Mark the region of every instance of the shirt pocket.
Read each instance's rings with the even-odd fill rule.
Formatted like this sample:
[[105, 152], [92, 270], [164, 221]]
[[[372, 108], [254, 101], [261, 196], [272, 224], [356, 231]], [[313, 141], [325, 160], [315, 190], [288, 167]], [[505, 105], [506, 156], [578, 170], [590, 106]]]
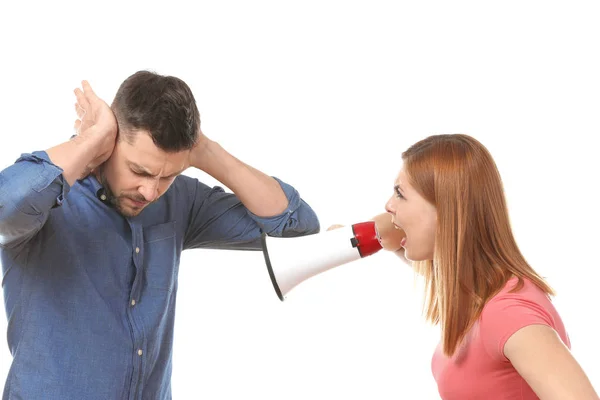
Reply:
[[175, 221], [164, 223], [143, 228], [144, 244], [144, 274], [146, 286], [151, 289], [157, 289], [171, 292], [175, 286], [175, 282], [177, 277], [177, 265], [178, 265], [176, 248]]

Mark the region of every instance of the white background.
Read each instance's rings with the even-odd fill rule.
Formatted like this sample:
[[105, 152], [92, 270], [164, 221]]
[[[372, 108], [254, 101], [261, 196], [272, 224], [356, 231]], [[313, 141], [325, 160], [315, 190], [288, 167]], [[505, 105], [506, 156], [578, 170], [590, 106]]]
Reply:
[[[323, 231], [334, 223], [353, 224], [382, 212], [400, 165], [400, 153], [414, 142], [434, 133], [467, 133], [481, 140], [493, 154], [504, 179], [515, 235], [527, 259], [559, 291], [555, 302], [569, 330], [575, 355], [598, 390], [600, 386], [598, 330], [599, 211], [597, 194], [598, 174], [596, 142], [600, 126], [599, 13], [594, 2], [509, 1], [499, 2], [365, 1], [268, 1], [161, 2], [5, 2], [0, 8], [0, 164], [5, 168], [21, 153], [42, 150], [70, 138], [74, 118], [72, 90], [85, 78], [109, 104], [121, 82], [140, 68], [182, 77], [194, 91], [201, 113], [204, 132], [242, 160], [295, 186], [319, 215]], [[421, 317], [421, 293], [410, 269], [390, 254], [380, 253], [319, 275], [294, 289], [283, 304], [274, 293], [260, 252], [192, 251], [184, 253], [181, 266], [174, 357], [173, 390], [175, 399], [342, 399], [438, 399], [437, 390], [430, 372], [431, 355], [439, 333]], [[7, 344], [0, 346], [0, 381], [3, 385], [10, 361]], [[216, 182], [198, 171], [186, 171], [212, 185]], [[6, 331], [6, 319], [0, 319], [0, 331]]]

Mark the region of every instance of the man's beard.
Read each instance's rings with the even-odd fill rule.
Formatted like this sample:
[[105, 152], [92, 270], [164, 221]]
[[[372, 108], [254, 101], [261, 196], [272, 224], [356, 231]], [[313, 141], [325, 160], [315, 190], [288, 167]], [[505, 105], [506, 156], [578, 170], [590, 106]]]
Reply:
[[103, 166], [100, 166], [95, 172], [96, 177], [99, 182], [102, 186], [104, 190], [104, 194], [106, 198], [105, 202], [110, 205], [120, 214], [125, 217], [134, 217], [138, 215], [143, 209], [135, 210], [129, 210], [124, 208], [122, 204], [123, 197], [127, 197], [137, 201], [143, 202], [147, 201], [143, 197], [139, 196], [124, 196], [120, 197], [115, 194], [110, 185], [106, 177]]

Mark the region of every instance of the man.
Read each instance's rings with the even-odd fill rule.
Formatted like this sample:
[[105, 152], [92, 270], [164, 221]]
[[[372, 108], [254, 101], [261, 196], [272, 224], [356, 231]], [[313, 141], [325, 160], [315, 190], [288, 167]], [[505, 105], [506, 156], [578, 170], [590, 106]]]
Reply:
[[[199, 113], [189, 87], [182, 80], [141, 70], [125, 80], [118, 90], [111, 108], [95, 95], [87, 81], [82, 83], [83, 91], [76, 89], [77, 136], [45, 151], [26, 154], [0, 173], [0, 253], [4, 276], [3, 282], [8, 324], [8, 342], [13, 358], [2, 399], [106, 400], [111, 399], [171, 399], [170, 385], [175, 302], [179, 261], [182, 250], [196, 248], [259, 250], [261, 230], [272, 236], [298, 236], [319, 232], [319, 219], [294, 188], [239, 161], [201, 132]], [[201, 168], [233, 191], [233, 195], [180, 174], [189, 167]]]

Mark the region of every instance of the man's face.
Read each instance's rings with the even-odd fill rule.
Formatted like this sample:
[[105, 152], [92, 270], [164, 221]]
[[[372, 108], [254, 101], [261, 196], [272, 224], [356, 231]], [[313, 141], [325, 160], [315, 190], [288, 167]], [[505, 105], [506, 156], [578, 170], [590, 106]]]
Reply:
[[97, 178], [104, 187], [109, 202], [125, 217], [133, 217], [137, 215], [149, 204], [156, 201], [170, 187], [176, 176], [188, 168], [189, 150], [172, 153], [168, 153], [158, 148], [153, 142], [150, 135], [145, 131], [140, 131], [134, 136], [133, 144], [124, 139], [118, 140], [111, 156], [97, 171]]

